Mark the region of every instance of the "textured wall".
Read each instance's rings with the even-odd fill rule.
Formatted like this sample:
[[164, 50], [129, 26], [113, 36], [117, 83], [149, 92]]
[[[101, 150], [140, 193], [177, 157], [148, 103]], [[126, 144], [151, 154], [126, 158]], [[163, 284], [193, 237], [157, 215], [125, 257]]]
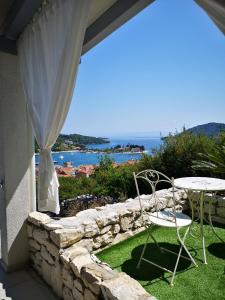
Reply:
[[34, 170], [33, 163], [33, 140], [31, 127], [27, 115], [27, 110], [21, 83], [18, 62], [18, 57], [8, 54], [0, 52], [0, 118], [1, 122], [0, 133], [1, 150], [0, 148], [1, 159], [1, 163], [0, 179], [4, 179], [4, 189], [0, 196], [0, 215], [1, 223], [2, 257], [5, 267], [10, 270], [18, 268], [26, 262], [28, 257], [28, 251], [25, 221], [30, 211], [32, 211], [34, 202], [34, 179], [33, 175]]

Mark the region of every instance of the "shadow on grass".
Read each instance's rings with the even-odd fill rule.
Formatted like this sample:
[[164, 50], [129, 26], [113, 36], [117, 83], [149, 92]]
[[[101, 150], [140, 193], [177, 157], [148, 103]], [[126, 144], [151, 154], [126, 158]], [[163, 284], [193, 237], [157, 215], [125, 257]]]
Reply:
[[225, 243], [220, 242], [218, 243], [213, 243], [208, 246], [208, 251], [213, 255], [217, 257], [225, 260]]
[[[139, 245], [138, 247], [134, 248], [131, 254], [132, 259], [128, 260], [124, 262], [121, 268], [122, 270], [132, 277], [137, 280], [152, 282], [159, 278], [168, 281], [164, 276], [168, 277], [169, 273], [163, 270], [158, 268], [147, 262], [142, 261], [139, 269], [137, 269], [137, 265], [141, 255], [142, 250], [145, 245]], [[166, 252], [161, 252], [157, 246], [153, 243], [149, 243], [146, 248], [145, 255], [144, 253], [144, 258], [150, 260], [155, 263], [159, 265], [172, 271], [174, 269], [177, 257], [176, 255]], [[191, 261], [185, 259], [181, 257], [178, 265], [177, 272], [184, 271], [190, 267]], [[174, 252], [178, 253], [180, 246], [175, 244], [167, 243], [159, 243], [159, 247], [162, 247]], [[187, 255], [183, 250], [182, 255], [186, 257]]]

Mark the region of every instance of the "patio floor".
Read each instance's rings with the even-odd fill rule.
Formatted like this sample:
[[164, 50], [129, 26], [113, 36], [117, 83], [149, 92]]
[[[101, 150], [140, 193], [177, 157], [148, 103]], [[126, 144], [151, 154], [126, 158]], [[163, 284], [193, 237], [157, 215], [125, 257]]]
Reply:
[[[142, 261], [140, 269], [136, 268], [141, 251], [147, 237], [147, 232], [145, 231], [127, 240], [102, 251], [97, 256], [103, 261], [108, 263], [113, 268], [125, 272], [140, 282], [140, 283], [150, 294], [156, 296], [159, 300], [178, 299], [201, 299], [208, 300], [215, 299], [219, 300], [225, 299], [225, 245], [209, 230], [209, 226], [205, 224], [204, 228], [206, 233], [206, 248], [208, 265], [202, 264], [202, 252], [200, 239], [189, 236], [186, 243], [197, 263], [199, 267], [195, 268], [189, 261], [182, 259], [180, 261], [174, 283], [174, 287], [170, 287], [167, 280], [170, 279], [170, 274], [163, 271], [147, 263]], [[170, 269], [174, 268], [176, 256], [168, 253], [162, 255], [151, 239], [146, 250], [145, 258], [148, 258]], [[179, 248], [176, 239], [176, 234], [173, 230], [164, 228], [156, 228], [154, 234], [160, 245], [177, 252]], [[225, 228], [216, 227], [217, 232], [225, 241]]]
[[0, 300], [56, 300], [58, 299], [51, 291], [48, 287], [36, 274], [32, 269], [26, 269], [11, 273], [5, 273], [0, 267]]

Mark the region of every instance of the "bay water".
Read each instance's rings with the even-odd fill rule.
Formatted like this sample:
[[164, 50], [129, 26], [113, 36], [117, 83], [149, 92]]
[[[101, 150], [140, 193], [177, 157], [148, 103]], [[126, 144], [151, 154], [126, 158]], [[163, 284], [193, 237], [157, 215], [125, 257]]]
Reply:
[[[54, 162], [58, 165], [63, 165], [64, 162], [70, 161], [76, 167], [81, 165], [98, 164], [101, 158], [106, 153], [100, 152], [93, 153], [85, 152], [64, 151], [60, 152], [56, 152], [52, 154]], [[117, 145], [121, 145], [121, 147], [125, 147], [128, 144], [133, 144], [145, 147], [145, 153], [151, 154], [153, 148], [158, 148], [162, 142], [160, 137], [156, 138], [148, 137], [150, 138], [142, 137], [135, 137], [131, 138], [111, 138], [110, 143], [102, 144], [96, 144], [98, 145], [93, 144], [87, 145], [87, 148], [94, 149], [99, 149], [99, 150], [113, 147]], [[131, 160], [137, 160], [141, 158], [142, 153], [112, 153], [108, 154], [114, 161], [118, 163], [122, 163]], [[35, 159], [37, 166], [39, 163], [39, 154], [35, 154]]]

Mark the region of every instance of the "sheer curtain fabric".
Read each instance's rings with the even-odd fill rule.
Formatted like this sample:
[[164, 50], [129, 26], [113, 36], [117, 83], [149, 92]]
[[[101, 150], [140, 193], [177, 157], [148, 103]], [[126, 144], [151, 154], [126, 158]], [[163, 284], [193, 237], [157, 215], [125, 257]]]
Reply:
[[52, 0], [43, 8], [35, 20], [26, 28], [19, 41], [18, 46], [22, 81], [36, 139], [40, 149], [40, 156], [38, 194], [38, 209], [41, 211], [50, 211], [55, 213], [59, 213], [58, 181], [51, 153], [51, 148], [54, 144], [64, 123], [71, 102], [77, 71], [79, 65], [83, 41], [88, 19], [90, 4], [90, 0]]
[[225, 34], [225, 0], [195, 0], [196, 3], [203, 8], [216, 25], [218, 26], [221, 31]]

